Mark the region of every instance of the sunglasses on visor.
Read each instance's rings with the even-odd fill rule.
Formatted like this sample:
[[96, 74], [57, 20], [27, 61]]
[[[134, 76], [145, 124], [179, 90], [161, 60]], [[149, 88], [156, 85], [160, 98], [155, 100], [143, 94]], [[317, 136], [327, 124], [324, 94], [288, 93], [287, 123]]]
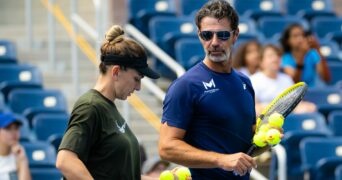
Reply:
[[215, 33], [217, 37], [217, 38], [223, 41], [224, 41], [228, 40], [231, 36], [231, 34], [235, 31], [233, 30], [231, 31], [216, 31], [218, 32], [210, 31], [202, 31], [199, 33], [202, 40], [203, 39], [204, 41], [208, 41], [212, 39]]

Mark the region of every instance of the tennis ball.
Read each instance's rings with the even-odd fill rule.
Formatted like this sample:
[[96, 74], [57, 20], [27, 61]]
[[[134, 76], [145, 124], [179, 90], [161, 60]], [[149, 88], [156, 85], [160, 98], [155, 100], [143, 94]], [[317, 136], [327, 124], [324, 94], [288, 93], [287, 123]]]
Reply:
[[274, 129], [269, 129], [271, 130], [267, 131], [266, 135], [266, 139], [267, 143], [271, 144], [269, 145], [274, 145], [278, 144], [281, 140], [280, 138], [281, 134], [279, 131], [280, 130]]
[[267, 142], [266, 141], [266, 132], [260, 131], [259, 132], [255, 134], [253, 138], [253, 142], [256, 146], [261, 147], [262, 147], [266, 146]]
[[259, 127], [258, 132], [264, 132], [265, 133], [271, 128], [269, 124], [263, 124]]
[[178, 180], [185, 180], [188, 178], [186, 177], [191, 177], [191, 175], [190, 170], [186, 167], [181, 167], [177, 169], [175, 173], [178, 178]]
[[166, 170], [162, 172], [159, 177], [160, 180], [174, 180], [174, 176], [170, 170]]
[[276, 112], [272, 114], [271, 114], [268, 119], [268, 122], [270, 126], [275, 127], [281, 128], [283, 125], [284, 121], [284, 117], [280, 114]]

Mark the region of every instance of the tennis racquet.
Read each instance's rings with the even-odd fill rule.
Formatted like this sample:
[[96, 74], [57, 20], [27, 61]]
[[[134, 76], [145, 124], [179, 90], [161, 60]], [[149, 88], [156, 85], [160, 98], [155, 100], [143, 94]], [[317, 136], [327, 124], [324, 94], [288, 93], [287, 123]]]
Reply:
[[[300, 82], [293, 85], [286, 89], [280, 94], [275, 98], [272, 101], [262, 112], [258, 117], [257, 120], [255, 133], [258, 129], [262, 123], [262, 122], [267, 120], [270, 115], [276, 112], [282, 115], [284, 118], [293, 111], [298, 104], [303, 98], [306, 92], [308, 87], [307, 86], [304, 82]], [[255, 156], [259, 155], [267, 150], [272, 147], [269, 144], [265, 147], [260, 147], [256, 146], [254, 142], [247, 152], [248, 155]]]

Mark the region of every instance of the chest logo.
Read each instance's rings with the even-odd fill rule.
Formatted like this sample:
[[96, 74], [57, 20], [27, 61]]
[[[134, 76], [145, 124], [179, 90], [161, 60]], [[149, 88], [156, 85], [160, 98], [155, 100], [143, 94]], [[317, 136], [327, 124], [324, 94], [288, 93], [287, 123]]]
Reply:
[[243, 83], [243, 89], [246, 90], [246, 85], [247, 84]]
[[116, 120], [116, 125], [119, 130], [121, 133], [125, 133], [126, 123], [125, 121], [124, 124], [121, 126], [119, 125], [117, 121]]
[[204, 82], [202, 81], [203, 84], [205, 89], [208, 90], [208, 88], [215, 88], [216, 87], [215, 83], [213, 79], [212, 79], [208, 82]]

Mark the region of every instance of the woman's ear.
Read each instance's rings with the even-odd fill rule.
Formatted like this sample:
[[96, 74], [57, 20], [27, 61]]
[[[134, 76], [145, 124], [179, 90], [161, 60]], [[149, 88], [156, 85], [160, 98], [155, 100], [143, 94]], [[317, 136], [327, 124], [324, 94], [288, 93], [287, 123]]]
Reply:
[[118, 78], [120, 70], [120, 66], [118, 65], [114, 65], [113, 67], [112, 65], [111, 72], [111, 76], [116, 79]]

